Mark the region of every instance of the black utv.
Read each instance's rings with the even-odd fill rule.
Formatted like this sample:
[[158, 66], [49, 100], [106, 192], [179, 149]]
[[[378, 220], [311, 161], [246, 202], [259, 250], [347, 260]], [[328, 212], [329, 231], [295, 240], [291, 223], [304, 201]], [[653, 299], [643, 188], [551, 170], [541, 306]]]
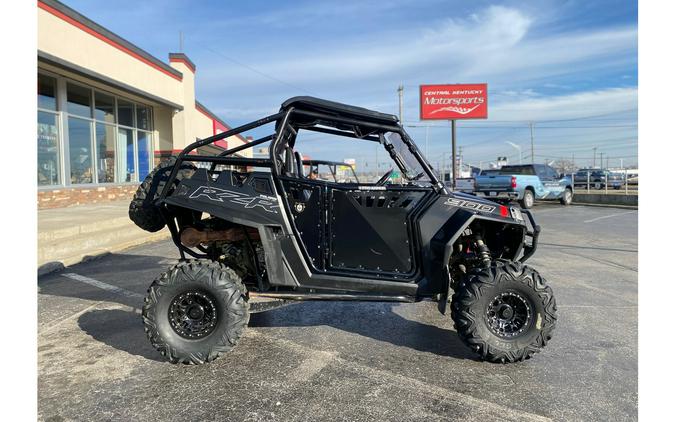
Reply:
[[[458, 337], [483, 360], [504, 363], [524, 360], [547, 345], [556, 322], [556, 303], [551, 290], [537, 271], [523, 264], [535, 252], [540, 229], [529, 211], [501, 205], [447, 189], [394, 115], [309, 97], [294, 97], [283, 103], [278, 113], [189, 145], [177, 156], [162, 162], [142, 183], [130, 204], [129, 217], [140, 227], [153, 233], [167, 226], [182, 259], [151, 284], [142, 311], [145, 330], [153, 346], [172, 362], [199, 364], [211, 361], [236, 346], [252, 314], [295, 301], [309, 300], [417, 302], [423, 300], [437, 300], [440, 313], [445, 314], [448, 301]], [[340, 182], [309, 177], [300, 150], [303, 139], [319, 144], [325, 140], [362, 143], [358, 148], [380, 149], [394, 164], [376, 181], [368, 183], [363, 180]], [[213, 156], [199, 151], [213, 142], [257, 128], [269, 127], [271, 134]], [[253, 147], [268, 143], [268, 156], [252, 158]]]

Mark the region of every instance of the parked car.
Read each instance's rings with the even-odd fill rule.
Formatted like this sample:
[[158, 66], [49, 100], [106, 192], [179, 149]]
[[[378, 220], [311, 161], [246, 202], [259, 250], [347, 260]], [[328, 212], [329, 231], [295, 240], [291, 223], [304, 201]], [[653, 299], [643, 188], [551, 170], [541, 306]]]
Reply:
[[622, 188], [624, 176], [619, 173], [615, 173], [600, 169], [580, 169], [573, 175], [575, 187], [591, 187], [595, 189], [603, 189], [606, 185], [614, 189], [618, 189]]
[[518, 201], [523, 209], [532, 208], [535, 200], [546, 200], [557, 199], [564, 205], [571, 205], [574, 189], [571, 179], [560, 175], [551, 166], [539, 164], [530, 164], [528, 165], [509, 165], [501, 167], [498, 174], [493, 174], [494, 170], [489, 170], [489, 174], [485, 175], [482, 173], [476, 178], [474, 195], [486, 197], [497, 200]]

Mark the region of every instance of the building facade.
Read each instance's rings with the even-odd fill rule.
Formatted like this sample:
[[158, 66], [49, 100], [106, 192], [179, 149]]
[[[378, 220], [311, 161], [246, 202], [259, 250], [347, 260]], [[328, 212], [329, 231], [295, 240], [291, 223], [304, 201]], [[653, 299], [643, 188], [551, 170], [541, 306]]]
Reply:
[[[140, 182], [161, 160], [178, 152], [198, 138], [202, 139], [228, 130], [229, 126], [195, 98], [195, 83], [196, 65], [183, 53], [170, 53], [167, 64], [56, 0], [38, 0], [38, 7], [37, 137], [38, 147], [38, 208], [50, 208], [127, 198], [131, 196]], [[200, 150], [199, 154], [213, 154], [246, 142], [243, 137], [233, 136]]]

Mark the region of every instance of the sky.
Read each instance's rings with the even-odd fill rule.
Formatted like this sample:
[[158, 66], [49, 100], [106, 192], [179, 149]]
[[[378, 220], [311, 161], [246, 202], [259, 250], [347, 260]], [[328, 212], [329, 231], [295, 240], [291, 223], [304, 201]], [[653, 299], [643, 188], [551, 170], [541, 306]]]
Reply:
[[[407, 130], [435, 167], [450, 156], [450, 124], [442, 121], [419, 121], [419, 84], [444, 83], [488, 83], [488, 119], [457, 122], [457, 144], [462, 148], [463, 162], [486, 167], [499, 156], [507, 156], [512, 163], [531, 161], [531, 137], [534, 141], [534, 161], [540, 163], [573, 160], [579, 168], [599, 164], [601, 154], [610, 167], [637, 165], [637, 1], [540, 0], [536, 1], [442, 1], [438, 0], [237, 2], [165, 0], [131, 1], [65, 0], [70, 7], [166, 62], [169, 52], [179, 52], [179, 32], [183, 33], [183, 51], [196, 65], [196, 98], [233, 127], [275, 112], [286, 98], [306, 94], [398, 115], [398, 85], [404, 86], [403, 122]], [[374, 169], [375, 148], [350, 145], [329, 146], [316, 143], [301, 152], [314, 158], [340, 160], [352, 157]], [[268, 133], [261, 129], [252, 135], [262, 136]]]

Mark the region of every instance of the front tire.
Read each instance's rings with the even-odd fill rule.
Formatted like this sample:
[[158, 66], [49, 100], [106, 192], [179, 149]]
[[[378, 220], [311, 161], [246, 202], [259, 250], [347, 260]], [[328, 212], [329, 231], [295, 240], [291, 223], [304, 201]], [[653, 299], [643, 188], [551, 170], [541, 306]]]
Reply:
[[551, 338], [551, 334], [556, 324], [556, 303], [551, 289], [537, 271], [518, 262], [497, 261], [489, 268], [478, 268], [469, 272], [460, 283], [458, 289], [452, 297], [451, 312], [459, 338], [473, 351], [486, 361], [503, 363], [521, 361], [529, 358], [544, 347]]
[[213, 361], [236, 346], [249, 320], [249, 308], [246, 298], [247, 292], [238, 275], [232, 270], [217, 262], [202, 260], [192, 260], [178, 263], [152, 283], [144, 303], [142, 315], [146, 333], [152, 345], [172, 363], [201, 364]]

